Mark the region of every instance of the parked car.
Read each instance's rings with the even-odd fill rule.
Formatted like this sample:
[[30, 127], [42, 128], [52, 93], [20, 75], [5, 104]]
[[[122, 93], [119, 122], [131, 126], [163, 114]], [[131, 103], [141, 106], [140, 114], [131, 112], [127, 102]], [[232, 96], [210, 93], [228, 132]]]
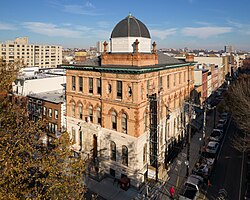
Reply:
[[223, 132], [219, 129], [213, 129], [213, 132], [211, 134], [209, 139], [212, 141], [219, 142], [222, 140], [223, 136]]
[[190, 175], [184, 185], [185, 186], [183, 190], [180, 194], [179, 196], [179, 200], [195, 200], [199, 198], [200, 190], [204, 183], [204, 179], [200, 176], [192, 174], [193, 175]]
[[222, 123], [218, 123], [216, 127], [216, 129], [219, 129], [220, 130], [224, 133], [226, 125], [225, 125]]
[[219, 119], [218, 124], [223, 124], [225, 126], [227, 123], [227, 119]]
[[213, 154], [216, 154], [218, 152], [219, 148], [219, 143], [218, 142], [210, 141], [207, 146], [206, 148], [206, 152]]
[[220, 114], [220, 118], [223, 119], [228, 119], [229, 117], [229, 113], [225, 112], [224, 112]]

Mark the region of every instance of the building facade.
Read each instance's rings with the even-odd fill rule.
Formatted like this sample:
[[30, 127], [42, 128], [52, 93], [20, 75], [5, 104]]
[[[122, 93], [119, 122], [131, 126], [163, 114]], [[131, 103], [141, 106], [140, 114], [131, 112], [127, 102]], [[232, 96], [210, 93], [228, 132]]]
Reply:
[[49, 135], [54, 136], [58, 136], [61, 131], [65, 131], [66, 129], [66, 108], [65, 95], [65, 91], [61, 90], [55, 90], [57, 91], [53, 91], [45, 92], [41, 93], [31, 94], [27, 96], [28, 104], [28, 109], [29, 119], [31, 120], [38, 121], [39, 117], [47, 120], [46, 130]]
[[[174, 147], [182, 142], [185, 137], [183, 126], [185, 119], [183, 104], [194, 86], [193, 65], [193, 56], [187, 57], [186, 62], [175, 59], [166, 55], [157, 53], [155, 42], [151, 45], [151, 38], [148, 30], [145, 25], [134, 17], [130, 15], [116, 25], [111, 34], [111, 52], [107, 52], [107, 43], [104, 41], [104, 51], [101, 56], [81, 65], [73, 65], [61, 66], [66, 69], [67, 83], [66, 100], [67, 104], [67, 128], [74, 143], [73, 147], [75, 151], [80, 153], [85, 160], [90, 159], [98, 176], [108, 174], [119, 179], [126, 176], [132, 186], [138, 187], [144, 182], [147, 176], [153, 178], [160, 177], [161, 171], [165, 171], [165, 166]], [[152, 168], [153, 174], [149, 175]]]
[[5, 43], [1, 43], [0, 46], [0, 56], [4, 61], [9, 62], [21, 61], [27, 66], [35, 66], [41, 68], [55, 68], [57, 65], [62, 64], [62, 48], [61, 46], [51, 45], [47, 45], [29, 44], [28, 41], [28, 37], [25, 37], [21, 38], [17, 38], [13, 41], [6, 41]]

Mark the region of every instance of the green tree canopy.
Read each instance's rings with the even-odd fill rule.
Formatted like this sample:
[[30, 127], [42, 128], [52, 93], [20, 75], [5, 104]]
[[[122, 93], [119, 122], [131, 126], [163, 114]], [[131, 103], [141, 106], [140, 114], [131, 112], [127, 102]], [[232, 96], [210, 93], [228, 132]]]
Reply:
[[[59, 139], [55, 138], [48, 146], [44, 146], [41, 139], [45, 135], [43, 128], [46, 122], [40, 118], [37, 123], [28, 119], [26, 109], [10, 102], [6, 95], [2, 95], [0, 103], [0, 190], [0, 199], [81, 199], [85, 191], [83, 180], [82, 180], [85, 167], [83, 161], [79, 158], [73, 158], [70, 147], [71, 143], [68, 133], [64, 132]], [[0, 83], [1, 95], [10, 90], [13, 79], [14, 81], [18, 70], [5, 63], [0, 62], [1, 72], [5, 72], [1, 76]]]

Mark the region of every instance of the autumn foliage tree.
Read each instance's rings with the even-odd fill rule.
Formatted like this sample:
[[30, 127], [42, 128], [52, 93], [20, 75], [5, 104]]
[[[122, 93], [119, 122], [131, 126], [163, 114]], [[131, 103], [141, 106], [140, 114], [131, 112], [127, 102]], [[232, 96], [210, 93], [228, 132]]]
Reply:
[[71, 157], [73, 156], [70, 148], [71, 142], [69, 136], [66, 132], [61, 134], [60, 138], [55, 138], [49, 146], [44, 146], [40, 139], [45, 134], [43, 130], [45, 120], [39, 119], [37, 123], [28, 119], [26, 109], [10, 102], [7, 97], [6, 93], [10, 91], [12, 82], [15, 78], [21, 66], [20, 63], [7, 64], [0, 61], [0, 87], [1, 91], [0, 112], [0, 195], [0, 199], [82, 199], [85, 189], [84, 184], [82, 179], [85, 167], [81, 159]]
[[239, 130], [233, 139], [233, 144], [235, 148], [241, 151], [243, 151], [250, 150], [250, 96], [250, 75], [241, 75], [235, 83], [231, 85], [227, 93], [226, 99], [225, 100], [225, 104], [227, 108], [230, 112], [234, 121], [237, 125], [239, 129]]

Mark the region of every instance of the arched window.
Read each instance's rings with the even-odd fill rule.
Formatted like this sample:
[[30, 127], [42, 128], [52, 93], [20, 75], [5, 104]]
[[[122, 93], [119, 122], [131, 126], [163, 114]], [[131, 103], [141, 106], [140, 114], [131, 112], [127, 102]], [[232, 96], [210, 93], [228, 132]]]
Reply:
[[78, 104], [79, 118], [82, 119], [83, 117], [83, 108], [82, 103], [80, 103]]
[[122, 164], [128, 166], [128, 149], [124, 144], [122, 147]]
[[93, 122], [93, 106], [91, 104], [89, 107], [89, 116], [90, 122]]
[[111, 160], [116, 161], [116, 146], [115, 142], [111, 141], [110, 146], [110, 150], [111, 150], [110, 154]]
[[147, 114], [148, 113], [144, 112], [144, 117], [143, 115], [144, 121], [143, 119], [144, 123], [144, 131], [148, 130], [147, 129]]
[[75, 117], [75, 104], [76, 103], [72, 102], [72, 117]]
[[115, 111], [113, 111], [112, 114], [112, 129], [117, 130], [117, 115]]
[[124, 112], [122, 115], [122, 131], [123, 133], [127, 133], [127, 116]]
[[147, 144], [145, 144], [143, 150], [143, 163], [145, 164], [147, 161]]
[[97, 114], [96, 112], [97, 116], [97, 123], [101, 125], [101, 108], [99, 107], [98, 106], [96, 110]]

